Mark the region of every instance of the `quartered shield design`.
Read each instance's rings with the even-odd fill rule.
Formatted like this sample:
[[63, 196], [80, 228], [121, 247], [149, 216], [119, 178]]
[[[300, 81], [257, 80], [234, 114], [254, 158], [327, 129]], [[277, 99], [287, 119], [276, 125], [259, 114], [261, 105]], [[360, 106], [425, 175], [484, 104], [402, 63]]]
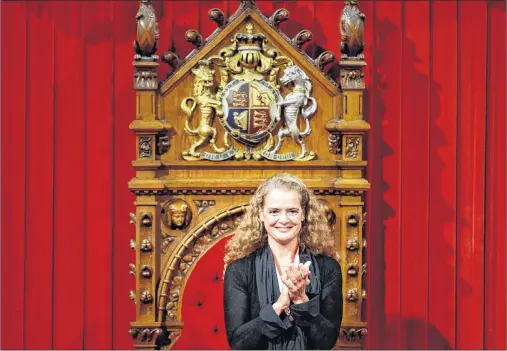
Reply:
[[224, 115], [220, 119], [221, 123], [228, 132], [237, 140], [245, 144], [256, 145], [263, 141], [266, 137], [274, 128], [276, 123], [275, 119], [277, 111], [277, 103], [282, 100], [281, 94], [265, 81], [263, 80], [249, 82], [237, 80], [232, 80], [224, 89], [221, 96]]

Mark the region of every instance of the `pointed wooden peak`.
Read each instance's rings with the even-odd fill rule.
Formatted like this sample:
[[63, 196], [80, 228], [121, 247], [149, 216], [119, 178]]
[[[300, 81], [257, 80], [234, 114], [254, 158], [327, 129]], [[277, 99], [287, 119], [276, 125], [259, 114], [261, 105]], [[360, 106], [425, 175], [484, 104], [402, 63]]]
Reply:
[[177, 86], [179, 81], [191, 73], [191, 69], [195, 67], [200, 61], [212, 55], [218, 49], [225, 47], [224, 43], [228, 42], [237, 32], [247, 32], [246, 25], [253, 26], [255, 32], [263, 33], [271, 47], [282, 52], [291, 59], [293, 63], [303, 69], [314, 83], [319, 83], [331, 96], [339, 93], [339, 84], [325, 74], [322, 68], [324, 64], [334, 61], [335, 55], [331, 52], [327, 51], [314, 60], [298, 47], [296, 43], [278, 28], [279, 24], [288, 18], [289, 12], [283, 8], [274, 12], [273, 16], [267, 18], [257, 7], [254, 0], [243, 0], [237, 10], [230, 18], [224, 19], [224, 24], [216, 29], [208, 38], [204, 39], [200, 46], [189, 53], [185, 59], [179, 62], [178, 67], [161, 83], [160, 90], [163, 95]]

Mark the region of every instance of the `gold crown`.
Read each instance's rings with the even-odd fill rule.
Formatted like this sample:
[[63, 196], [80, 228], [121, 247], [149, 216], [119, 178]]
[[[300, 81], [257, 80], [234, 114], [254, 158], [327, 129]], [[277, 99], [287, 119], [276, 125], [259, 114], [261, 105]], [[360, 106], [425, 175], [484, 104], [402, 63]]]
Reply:
[[238, 46], [238, 51], [251, 50], [256, 51], [260, 51], [263, 43], [266, 37], [261, 33], [253, 33], [253, 26], [250, 22], [246, 26], [246, 34], [242, 33], [235, 34], [235, 40]]

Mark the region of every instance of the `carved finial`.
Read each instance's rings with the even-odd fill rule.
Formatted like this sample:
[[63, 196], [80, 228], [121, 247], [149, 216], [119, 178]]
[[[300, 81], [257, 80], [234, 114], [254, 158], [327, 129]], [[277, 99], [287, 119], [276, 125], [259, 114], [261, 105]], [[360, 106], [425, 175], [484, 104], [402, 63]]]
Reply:
[[191, 29], [185, 33], [185, 39], [196, 47], [199, 48], [203, 43], [203, 38], [201, 34], [195, 30]]
[[158, 47], [158, 40], [160, 37], [155, 12], [151, 4], [151, 0], [139, 0], [139, 8], [136, 15], [137, 27], [137, 40], [135, 40], [133, 44], [135, 53], [134, 60], [139, 61], [137, 60], [157, 61], [158, 57], [155, 53]]
[[208, 15], [209, 19], [210, 19], [216, 23], [219, 28], [222, 28], [224, 25], [226, 21], [225, 20], [225, 16], [223, 12], [223, 11], [217, 8], [213, 8], [209, 10]]
[[275, 28], [279, 28], [279, 25], [283, 22], [289, 19], [290, 13], [289, 15], [289, 11], [283, 8], [281, 9], [276, 10], [270, 18], [270, 20], [273, 24]]
[[312, 33], [308, 30], [304, 29], [306, 30], [301, 30], [292, 40], [293, 45], [294, 45], [300, 49], [304, 43], [311, 41], [313, 37]]
[[169, 50], [162, 55], [162, 61], [167, 64], [171, 67], [171, 73], [175, 71], [179, 65], [180, 62], [178, 56], [173, 52]]
[[330, 51], [325, 51], [319, 55], [315, 60], [315, 63], [318, 68], [322, 71], [324, 71], [324, 66], [328, 64], [333, 62], [335, 59], [335, 54]]
[[358, 0], [345, 0], [345, 6], [342, 12], [340, 20], [340, 29], [341, 39], [340, 50], [342, 54], [341, 57], [342, 60], [364, 60], [364, 56], [362, 53], [365, 47], [363, 35], [364, 31], [364, 21], [366, 16], [357, 8]]

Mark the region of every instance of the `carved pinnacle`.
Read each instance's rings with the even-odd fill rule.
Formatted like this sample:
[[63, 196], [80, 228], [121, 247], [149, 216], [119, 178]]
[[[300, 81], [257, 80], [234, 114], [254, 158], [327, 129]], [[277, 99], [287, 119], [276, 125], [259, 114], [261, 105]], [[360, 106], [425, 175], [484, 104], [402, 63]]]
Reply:
[[215, 22], [219, 28], [222, 28], [224, 25], [226, 21], [225, 20], [225, 16], [222, 10], [221, 10], [217, 8], [213, 8], [209, 10], [208, 14], [208, 18]]
[[170, 66], [172, 71], [175, 71], [176, 69], [179, 65], [179, 59], [177, 55], [173, 52], [168, 50], [162, 56], [162, 61]]
[[334, 62], [335, 58], [335, 54], [333, 52], [329, 51], [325, 51], [319, 55], [315, 60], [315, 63], [318, 68], [322, 71], [324, 71], [324, 66], [330, 63]]
[[292, 40], [293, 45], [294, 45], [300, 49], [304, 43], [311, 41], [313, 38], [311, 31], [304, 29], [305, 30], [301, 30]]
[[270, 18], [270, 20], [273, 24], [275, 28], [279, 28], [279, 25], [283, 22], [289, 19], [290, 13], [289, 15], [289, 11], [283, 8], [281, 9], [276, 10]]
[[185, 39], [192, 44], [197, 48], [201, 47], [203, 43], [203, 38], [201, 34], [195, 30], [191, 29], [185, 33]]

